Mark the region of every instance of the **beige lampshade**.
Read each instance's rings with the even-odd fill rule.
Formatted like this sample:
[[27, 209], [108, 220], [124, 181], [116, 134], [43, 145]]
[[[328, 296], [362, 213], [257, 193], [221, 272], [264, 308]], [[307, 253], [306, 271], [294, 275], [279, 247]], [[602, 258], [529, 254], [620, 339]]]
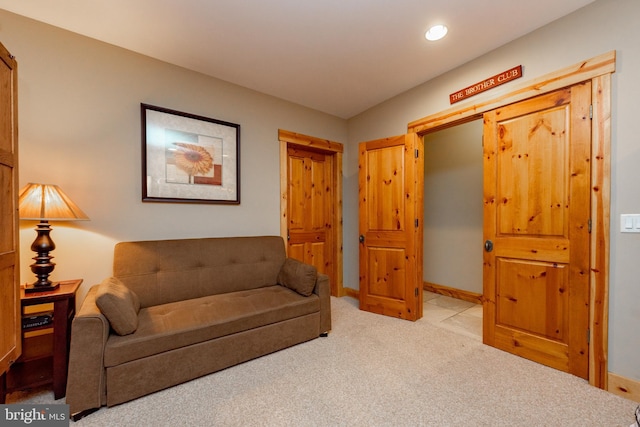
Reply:
[[21, 191], [19, 197], [19, 215], [21, 219], [28, 220], [89, 220], [88, 216], [56, 185], [28, 183]]

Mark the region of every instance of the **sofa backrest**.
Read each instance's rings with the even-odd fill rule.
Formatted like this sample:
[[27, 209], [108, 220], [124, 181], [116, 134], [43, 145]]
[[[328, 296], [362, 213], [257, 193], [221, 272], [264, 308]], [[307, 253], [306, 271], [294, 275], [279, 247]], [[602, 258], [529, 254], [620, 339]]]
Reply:
[[114, 263], [113, 274], [138, 295], [142, 307], [146, 307], [210, 295], [257, 288], [276, 284], [278, 274], [285, 260], [284, 240], [279, 236], [260, 236], [254, 237], [210, 238], [125, 242], [117, 243], [114, 250]]

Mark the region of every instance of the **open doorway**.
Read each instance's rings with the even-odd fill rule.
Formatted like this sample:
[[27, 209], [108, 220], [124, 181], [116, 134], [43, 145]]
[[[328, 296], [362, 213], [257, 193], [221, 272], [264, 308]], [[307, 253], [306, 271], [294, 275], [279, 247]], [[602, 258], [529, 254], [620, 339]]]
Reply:
[[[483, 218], [482, 187], [483, 173], [482, 140], [483, 125], [482, 120], [475, 120], [457, 126], [426, 134], [424, 138], [425, 161], [424, 210], [424, 253], [423, 262], [424, 280], [427, 287], [445, 291], [449, 288], [459, 298], [479, 303], [482, 292], [482, 260]], [[460, 297], [465, 294], [467, 298]]]
[[481, 300], [483, 289], [482, 277], [483, 205], [483, 155], [482, 151], [483, 121], [478, 119], [424, 135], [424, 230], [423, 245], [424, 314], [425, 318], [445, 328], [478, 339], [482, 340], [482, 311]]

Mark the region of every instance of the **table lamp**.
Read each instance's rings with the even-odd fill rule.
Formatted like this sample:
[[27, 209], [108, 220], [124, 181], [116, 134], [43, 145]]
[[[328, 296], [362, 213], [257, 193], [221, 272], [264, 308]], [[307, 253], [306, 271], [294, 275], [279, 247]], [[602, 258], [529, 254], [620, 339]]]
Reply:
[[58, 289], [59, 283], [53, 283], [48, 279], [56, 264], [50, 261], [53, 257], [48, 253], [56, 248], [49, 235], [51, 228], [48, 221], [89, 220], [88, 216], [56, 185], [28, 183], [19, 193], [19, 215], [22, 220], [36, 220], [40, 221], [36, 227], [37, 237], [30, 247], [37, 255], [33, 258], [36, 262], [30, 265], [31, 271], [36, 274], [37, 279], [34, 283], [26, 285], [25, 292], [40, 292]]

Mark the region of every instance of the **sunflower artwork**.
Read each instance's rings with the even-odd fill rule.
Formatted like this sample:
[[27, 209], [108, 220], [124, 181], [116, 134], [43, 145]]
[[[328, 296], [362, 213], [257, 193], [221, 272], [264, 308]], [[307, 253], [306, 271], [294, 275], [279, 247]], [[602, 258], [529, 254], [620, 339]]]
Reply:
[[240, 125], [141, 103], [142, 131], [142, 200], [146, 202], [203, 203], [240, 204], [240, 184], [239, 180], [240, 164]]
[[[222, 157], [221, 152], [222, 142], [220, 139], [198, 135], [193, 135], [198, 142], [186, 142], [173, 139], [170, 135], [178, 132], [166, 130], [168, 134], [166, 152], [166, 182], [171, 183], [177, 183], [201, 185], [222, 185]], [[187, 139], [182, 135], [178, 135], [179, 139]]]

